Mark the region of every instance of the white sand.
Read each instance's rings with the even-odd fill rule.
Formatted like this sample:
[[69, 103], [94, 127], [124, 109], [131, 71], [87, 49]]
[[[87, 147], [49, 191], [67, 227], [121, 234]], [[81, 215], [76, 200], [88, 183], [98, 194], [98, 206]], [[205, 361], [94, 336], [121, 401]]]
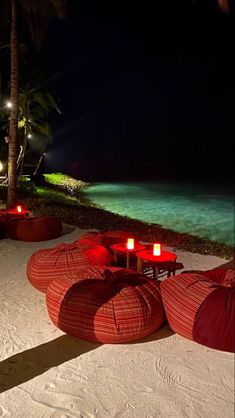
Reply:
[[[27, 280], [25, 272], [26, 263], [32, 253], [39, 248], [53, 247], [57, 242], [70, 242], [79, 238], [81, 230], [76, 230], [55, 240], [39, 243], [25, 243], [8, 239], [0, 240], [0, 416], [17, 418], [50, 417], [63, 418], [78, 417], [82, 418], [155, 417], [214, 417], [234, 418], [234, 355], [205, 347], [189, 341], [174, 334], [166, 326], [146, 339], [134, 343], [115, 345], [99, 345], [66, 336], [52, 324], [47, 314], [44, 295], [32, 287]], [[227, 261], [217, 257], [200, 255], [177, 251], [179, 261], [183, 262], [186, 269], [209, 269], [223, 264]]]

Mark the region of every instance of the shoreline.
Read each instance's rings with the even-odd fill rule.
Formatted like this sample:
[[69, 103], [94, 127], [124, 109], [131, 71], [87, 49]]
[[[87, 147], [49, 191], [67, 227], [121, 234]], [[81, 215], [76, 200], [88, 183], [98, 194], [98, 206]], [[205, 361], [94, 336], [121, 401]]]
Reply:
[[33, 211], [35, 215], [46, 215], [57, 216], [61, 218], [62, 222], [76, 226], [82, 229], [93, 229], [101, 231], [114, 230], [125, 230], [136, 234], [141, 241], [152, 242], [158, 240], [165, 246], [194, 253], [205, 255], [212, 255], [221, 257], [225, 259], [229, 260], [234, 258], [234, 248], [218, 242], [207, 240], [185, 233], [179, 233], [154, 224], [144, 222], [116, 214], [100, 208], [89, 202], [80, 192], [79, 194], [80, 200], [77, 205], [60, 204], [62, 202], [48, 202], [45, 208], [45, 199], [34, 197], [24, 199], [25, 205]]
[[[70, 224], [82, 229], [91, 229], [100, 231], [115, 230], [123, 230], [135, 233], [140, 241], [150, 242], [159, 241], [164, 246], [179, 250], [187, 251], [204, 255], [214, 255], [229, 260], [234, 259], [234, 247], [218, 242], [205, 239], [186, 233], [177, 232], [163, 227], [163, 226], [134, 219], [107, 211], [95, 204], [85, 195], [84, 190], [91, 185], [91, 183], [75, 179], [60, 173], [54, 173], [52, 179], [47, 178], [50, 175], [44, 175], [31, 180], [28, 188], [18, 189], [18, 198], [22, 204], [36, 215], [47, 215], [59, 217], [63, 223]], [[3, 193], [1, 196], [4, 200]], [[41, 188], [40, 192], [38, 188]]]

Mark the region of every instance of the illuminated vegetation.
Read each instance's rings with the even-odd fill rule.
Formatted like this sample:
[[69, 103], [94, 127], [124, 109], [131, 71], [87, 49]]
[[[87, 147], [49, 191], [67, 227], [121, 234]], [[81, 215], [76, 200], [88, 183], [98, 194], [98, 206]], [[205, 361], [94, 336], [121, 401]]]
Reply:
[[53, 173], [49, 174], [43, 174], [43, 176], [45, 180], [49, 185], [53, 185], [66, 188], [68, 189], [69, 187], [75, 189], [81, 189], [81, 187], [84, 187], [85, 183], [79, 180], [77, 180], [67, 175], [60, 173]]
[[36, 187], [36, 188], [33, 192], [33, 196], [37, 197], [38, 198], [42, 198], [45, 202], [46, 203], [51, 202], [64, 204], [69, 205], [78, 205], [79, 203], [77, 199], [77, 198], [67, 195], [62, 192], [45, 188], [46, 187]]

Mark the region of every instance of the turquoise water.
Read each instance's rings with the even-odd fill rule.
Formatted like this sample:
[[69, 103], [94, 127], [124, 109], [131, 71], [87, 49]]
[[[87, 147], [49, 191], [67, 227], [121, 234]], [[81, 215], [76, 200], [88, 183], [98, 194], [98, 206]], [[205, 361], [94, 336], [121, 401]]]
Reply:
[[161, 183], [98, 183], [87, 188], [85, 194], [92, 202], [109, 211], [132, 218], [160, 225], [166, 228], [179, 232], [185, 232], [199, 237], [208, 239], [229, 245], [234, 245], [234, 196], [231, 191], [225, 191], [222, 187], [218, 187], [207, 185], [202, 186], [198, 185]]

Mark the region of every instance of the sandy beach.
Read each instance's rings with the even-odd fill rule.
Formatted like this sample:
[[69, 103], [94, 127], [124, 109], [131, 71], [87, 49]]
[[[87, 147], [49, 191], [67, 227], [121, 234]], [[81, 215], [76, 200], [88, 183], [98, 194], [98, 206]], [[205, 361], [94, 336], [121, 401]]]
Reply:
[[[4, 239], [0, 240], [0, 416], [17, 418], [34, 417], [73, 418], [108, 418], [129, 417], [133, 418], [174, 417], [193, 417], [234, 418], [234, 355], [205, 347], [178, 336], [165, 326], [144, 340], [116, 345], [111, 344], [107, 345], [96, 344], [67, 336], [53, 325], [48, 316], [45, 303], [45, 295], [39, 292], [31, 286], [26, 277], [26, 263], [33, 252], [40, 248], [50, 248], [61, 242], [71, 242], [79, 238], [83, 230], [66, 226], [64, 235], [55, 240], [36, 243], [29, 243]], [[183, 263], [185, 270], [197, 269], [206, 270], [228, 262], [228, 260], [210, 255], [201, 255], [180, 250], [176, 252], [179, 261]]]

